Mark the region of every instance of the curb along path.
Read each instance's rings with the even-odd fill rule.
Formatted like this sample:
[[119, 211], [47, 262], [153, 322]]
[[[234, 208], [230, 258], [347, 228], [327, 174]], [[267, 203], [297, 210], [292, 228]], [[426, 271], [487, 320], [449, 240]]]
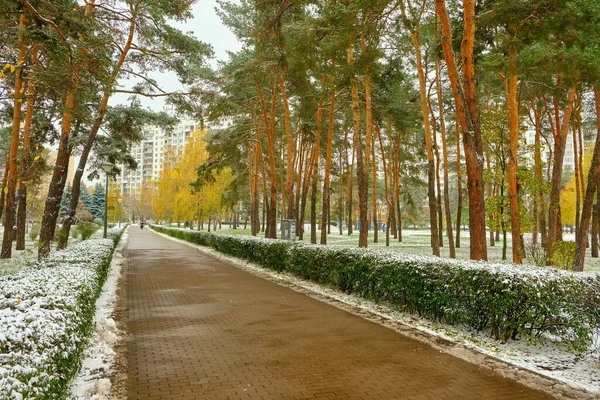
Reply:
[[361, 399], [548, 399], [547, 395], [446, 354], [391, 330], [236, 268], [185, 245], [162, 237], [148, 230], [133, 226], [129, 232], [127, 280], [127, 323], [130, 336], [128, 344], [128, 399], [310, 399], [314, 398]]

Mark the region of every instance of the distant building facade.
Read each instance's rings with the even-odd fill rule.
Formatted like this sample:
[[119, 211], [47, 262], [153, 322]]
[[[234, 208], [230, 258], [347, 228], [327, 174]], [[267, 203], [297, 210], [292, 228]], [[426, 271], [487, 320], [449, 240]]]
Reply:
[[116, 179], [122, 194], [135, 195], [144, 184], [151, 180], [157, 180], [167, 163], [174, 162], [178, 156], [182, 153], [188, 138], [193, 131], [200, 126], [197, 122], [190, 120], [182, 120], [174, 129], [171, 134], [166, 133], [162, 128], [150, 125], [145, 128], [144, 135], [144, 139], [131, 147], [131, 155], [138, 164], [136, 170], [130, 169], [123, 165], [119, 166], [121, 173]]

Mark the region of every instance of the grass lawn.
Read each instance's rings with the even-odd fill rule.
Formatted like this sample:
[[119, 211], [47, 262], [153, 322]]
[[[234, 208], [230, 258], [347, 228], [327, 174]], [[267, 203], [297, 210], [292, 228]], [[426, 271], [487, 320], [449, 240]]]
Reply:
[[[431, 255], [430, 238], [429, 230], [408, 228], [403, 230], [403, 241], [399, 242], [391, 237], [389, 250], [396, 250], [412, 254], [427, 255]], [[327, 235], [327, 241], [328, 245], [341, 245], [358, 246], [358, 230], [349, 236], [346, 231], [342, 236], [337, 228], [332, 227], [332, 233]], [[469, 231], [461, 231], [461, 247], [456, 249], [456, 253], [457, 259], [461, 259], [468, 260], [470, 252], [469, 247]], [[495, 262], [502, 262], [502, 235], [494, 247], [489, 246], [489, 232], [488, 234], [488, 260]], [[584, 271], [600, 273], [600, 258], [591, 258], [589, 248], [586, 257]], [[386, 248], [385, 243], [385, 233], [380, 231], [378, 234], [378, 243], [373, 243], [373, 231], [370, 230], [368, 246], [372, 248]], [[250, 229], [237, 229], [225, 228], [216, 230], [216, 233], [220, 233], [244, 235], [250, 235]], [[512, 238], [509, 232], [507, 235], [507, 259], [512, 260]], [[449, 249], [447, 239], [444, 234], [444, 246], [440, 248], [441, 257], [449, 257]], [[564, 234], [562, 238], [566, 241], [575, 241], [574, 234]], [[304, 233], [304, 242], [310, 242], [310, 230]], [[317, 231], [317, 242], [320, 243], [320, 231]], [[526, 235], [525, 240], [527, 243], [530, 239], [530, 235]], [[265, 235], [260, 232], [259, 236]]]

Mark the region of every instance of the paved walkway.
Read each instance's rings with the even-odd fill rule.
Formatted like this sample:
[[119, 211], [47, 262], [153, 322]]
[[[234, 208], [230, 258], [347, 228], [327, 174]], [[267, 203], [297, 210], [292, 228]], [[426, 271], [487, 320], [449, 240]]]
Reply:
[[185, 245], [169, 240], [147, 230], [132, 226], [129, 237], [127, 279], [128, 323], [131, 339], [128, 345], [129, 399], [311, 399], [316, 398], [367, 399], [544, 399], [548, 396], [448, 355], [393, 331], [223, 263]]

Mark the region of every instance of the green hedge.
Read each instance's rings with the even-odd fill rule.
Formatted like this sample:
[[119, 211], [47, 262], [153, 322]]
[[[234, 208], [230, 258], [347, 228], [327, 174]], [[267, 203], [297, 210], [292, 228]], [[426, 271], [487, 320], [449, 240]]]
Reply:
[[371, 250], [349, 247], [312, 245], [244, 236], [227, 235], [152, 226], [155, 230], [199, 245], [211, 247], [222, 253], [243, 259], [270, 269], [289, 272], [300, 277], [378, 302], [385, 302], [400, 310], [445, 323], [466, 325], [476, 330], [489, 332], [496, 339], [504, 341], [520, 338], [535, 341], [558, 340], [568, 345], [569, 349], [578, 353], [587, 352], [591, 347], [594, 332], [600, 329], [600, 277], [581, 277], [551, 268], [463, 261], [411, 255], [387, 250]]
[[48, 258], [16, 273], [0, 278], [0, 399], [63, 399], [67, 397], [69, 381], [78, 371], [83, 350], [92, 331], [96, 300], [106, 279], [114, 250], [122, 234], [122, 230], [110, 231], [110, 239], [94, 239], [78, 243], [58, 252], [51, 253]]

